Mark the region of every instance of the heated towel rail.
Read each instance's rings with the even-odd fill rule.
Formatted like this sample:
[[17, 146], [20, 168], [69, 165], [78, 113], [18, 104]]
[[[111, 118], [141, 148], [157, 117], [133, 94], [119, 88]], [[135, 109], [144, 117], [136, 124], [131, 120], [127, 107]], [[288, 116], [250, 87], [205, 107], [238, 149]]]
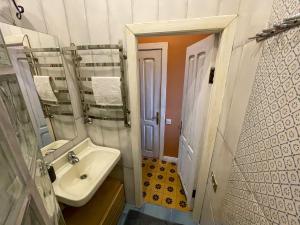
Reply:
[[[52, 69], [50, 68], [56, 69], [60, 69], [58, 68], [64, 69], [63, 63], [40, 63], [41, 58], [54, 57], [61, 57], [61, 49], [57, 47], [51, 48], [33, 48], [24, 46], [24, 51], [26, 58], [19, 58], [19, 60], [27, 60], [30, 70], [32, 77], [35, 76], [44, 75], [42, 70], [43, 68]], [[42, 109], [44, 113], [45, 117], [53, 118], [55, 114], [58, 115], [73, 116], [73, 110], [69, 109], [71, 105], [71, 100], [70, 100], [68, 88], [53, 88], [54, 93], [57, 97], [58, 101], [46, 101], [40, 98]], [[50, 79], [54, 82], [55, 81], [61, 81], [66, 80], [66, 77], [59, 75], [57, 77], [57, 73], [51, 73]], [[68, 109], [62, 110], [62, 107]], [[64, 74], [63, 70], [60, 74]], [[43, 54], [47, 52], [47, 55]], [[56, 52], [58, 54], [52, 54]], [[66, 98], [66, 94], [69, 96]]]
[[[107, 44], [101, 45], [76, 45], [72, 43], [70, 47], [63, 48], [63, 54], [71, 55], [73, 63], [75, 67], [75, 72], [77, 79], [80, 92], [81, 101], [83, 106], [84, 119], [85, 123], [92, 124], [94, 119], [100, 120], [123, 121], [126, 127], [130, 127], [129, 116], [130, 112], [128, 108], [128, 103], [125, 73], [125, 64], [126, 56], [124, 53], [123, 47], [120, 41], [119, 44], [111, 45]], [[90, 88], [83, 84], [85, 82], [91, 83], [92, 76], [102, 76], [97, 72], [97, 68], [118, 68], [120, 77], [120, 86], [122, 98], [122, 105], [119, 106], [115, 105], [100, 105], [85, 96], [90, 96], [90, 97], [94, 95], [93, 91], [90, 84]], [[88, 57], [89, 59], [93, 59], [100, 55], [108, 55], [111, 54], [111, 58], [118, 53], [118, 62], [82, 62], [84, 57]], [[89, 67], [92, 71], [92, 75], [84, 75], [84, 70], [89, 69]], [[105, 112], [100, 115], [92, 109], [105, 110]]]

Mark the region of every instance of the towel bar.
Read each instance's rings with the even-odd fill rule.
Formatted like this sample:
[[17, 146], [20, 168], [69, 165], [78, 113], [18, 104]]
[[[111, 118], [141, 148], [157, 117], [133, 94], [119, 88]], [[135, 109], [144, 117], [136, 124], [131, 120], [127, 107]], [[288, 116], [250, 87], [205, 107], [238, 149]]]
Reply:
[[[65, 54], [71, 55], [74, 66], [79, 88], [80, 95], [83, 106], [83, 113], [85, 117], [85, 123], [91, 123], [92, 119], [105, 120], [120, 121], [120, 120], [124, 121], [124, 125], [127, 127], [130, 127], [129, 118], [129, 112], [127, 104], [127, 90], [125, 80], [125, 68], [124, 60], [127, 58], [123, 51], [123, 47], [121, 42], [117, 45], [111, 45], [107, 44], [101, 45], [81, 45], [77, 46], [73, 44], [69, 47], [64, 47], [62, 52]], [[94, 103], [86, 102], [86, 95], [93, 95], [93, 90], [84, 86], [81, 81], [91, 81], [92, 76], [85, 76], [81, 75], [82, 70], [81, 69], [86, 67], [119, 67], [121, 76], [120, 75], [121, 86], [122, 102], [122, 106], [103, 105], [99, 105]], [[85, 63], [79, 62], [83, 59], [78, 53], [78, 51], [83, 50], [100, 50], [98, 49], [106, 50], [113, 49], [118, 50], [119, 54], [119, 62], [99, 62]], [[122, 110], [123, 114], [123, 118], [117, 117], [104, 117], [92, 115], [89, 115], [90, 108], [95, 108], [111, 110]], [[86, 54], [93, 56], [94, 54], [89, 52], [85, 52]], [[99, 51], [96, 54], [100, 56]], [[107, 55], [106, 53], [102, 55]]]
[[63, 64], [59, 63], [48, 64], [46, 63], [42, 64], [38, 63], [28, 62], [30, 64], [35, 64], [36, 67], [63, 67]]
[[113, 105], [102, 105], [94, 104], [90, 104], [84, 103], [87, 105], [92, 108], [96, 108], [107, 109], [113, 109], [118, 110], [123, 109], [123, 106]]
[[85, 123], [87, 123], [91, 124], [92, 122], [91, 118], [92, 119], [104, 120], [111, 121], [124, 121], [124, 118], [120, 117], [106, 117], [96, 116], [88, 115], [85, 119]]
[[79, 66], [82, 67], [119, 67], [120, 65], [120, 63], [80, 63]]
[[53, 102], [49, 101], [41, 100], [42, 101], [44, 105], [51, 106], [67, 105], [71, 105], [71, 101], [63, 101]]
[[52, 112], [51, 113], [49, 112], [45, 115], [48, 116], [50, 118], [54, 118], [54, 115], [58, 115], [69, 116], [73, 116], [73, 113], [69, 112], [54, 112], [56, 113]]
[[25, 53], [40, 52], [61, 52], [61, 49], [59, 48], [32, 48], [24, 47], [24, 51]]
[[[85, 76], [84, 77], [80, 77], [80, 80], [83, 81], [91, 81], [92, 76]], [[92, 77], [101, 77], [97, 75], [96, 75], [94, 76]], [[121, 76], [120, 79], [121, 81]]]
[[105, 44], [103, 45], [81, 45], [75, 46], [77, 45], [72, 45], [69, 47], [65, 47], [64, 46], [63, 51], [68, 51], [85, 50], [95, 50], [104, 49], [102, 50], [109, 49], [119, 49], [121, 48], [120, 45], [115, 45]]
[[[46, 57], [61, 57], [61, 48], [57, 47], [49, 48], [31, 48], [30, 42], [28, 39], [29, 47], [23, 45], [26, 58], [18, 58], [18, 60], [22, 60], [26, 59], [29, 65], [32, 76], [38, 76], [44, 73], [42, 68], [59, 68], [59, 71], [63, 71], [64, 68], [63, 63], [39, 63], [39, 57], [45, 58]], [[45, 117], [53, 118], [53, 115], [58, 115], [73, 116], [73, 112], [61, 112], [61, 107], [65, 106], [69, 107], [71, 104], [71, 100], [61, 100], [62, 98], [61, 94], [67, 94], [69, 93], [68, 89], [64, 89], [60, 88], [61, 89], [55, 89], [53, 90], [56, 95], [57, 93], [59, 97], [57, 102], [45, 101], [40, 98], [40, 101]], [[62, 74], [51, 74], [50, 77], [57, 81], [66, 81], [65, 73]], [[46, 52], [58, 53], [56, 54], [37, 54], [40, 53], [48, 53]], [[55, 108], [60, 111], [60, 112], [51, 112]], [[61, 58], [59, 58], [59, 61], [62, 62]]]

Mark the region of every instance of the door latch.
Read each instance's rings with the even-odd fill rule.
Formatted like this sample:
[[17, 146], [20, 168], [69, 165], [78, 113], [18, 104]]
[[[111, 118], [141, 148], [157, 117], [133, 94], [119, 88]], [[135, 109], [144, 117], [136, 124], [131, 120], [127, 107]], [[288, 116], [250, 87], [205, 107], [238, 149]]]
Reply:
[[215, 67], [212, 67], [210, 71], [209, 78], [209, 84], [213, 84], [214, 80], [215, 72]]
[[160, 116], [159, 112], [156, 112], [156, 124], [159, 125], [160, 121]]
[[211, 176], [212, 180], [212, 184], [214, 192], [218, 191], [217, 190], [218, 185], [214, 174], [212, 171]]

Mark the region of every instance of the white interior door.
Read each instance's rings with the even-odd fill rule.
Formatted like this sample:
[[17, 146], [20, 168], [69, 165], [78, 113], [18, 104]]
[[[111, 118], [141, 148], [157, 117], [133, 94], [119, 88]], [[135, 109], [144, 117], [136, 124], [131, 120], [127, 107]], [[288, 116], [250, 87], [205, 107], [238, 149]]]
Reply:
[[192, 45], [187, 48], [185, 70], [185, 75], [183, 99], [182, 110], [182, 125], [179, 145], [178, 172], [185, 192], [187, 197], [187, 202], [190, 207], [192, 207], [192, 196], [196, 184], [195, 180], [197, 173], [197, 163], [201, 155], [204, 129], [205, 129], [207, 112], [210, 95], [211, 84], [209, 84], [209, 73], [213, 62], [214, 42], [214, 34]]
[[160, 139], [160, 104], [161, 88], [162, 54], [162, 50], [139, 50], [138, 54], [139, 62], [140, 85], [141, 101], [141, 123], [142, 145], [142, 150], [143, 156], [159, 158]]

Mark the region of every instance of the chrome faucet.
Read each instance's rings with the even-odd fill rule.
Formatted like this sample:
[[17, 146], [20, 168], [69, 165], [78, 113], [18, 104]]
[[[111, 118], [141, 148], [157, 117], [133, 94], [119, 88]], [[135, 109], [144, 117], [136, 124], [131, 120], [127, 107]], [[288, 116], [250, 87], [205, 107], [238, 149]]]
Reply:
[[71, 163], [73, 165], [79, 162], [79, 159], [74, 152], [75, 151], [72, 151], [68, 152], [67, 158], [69, 163]]

